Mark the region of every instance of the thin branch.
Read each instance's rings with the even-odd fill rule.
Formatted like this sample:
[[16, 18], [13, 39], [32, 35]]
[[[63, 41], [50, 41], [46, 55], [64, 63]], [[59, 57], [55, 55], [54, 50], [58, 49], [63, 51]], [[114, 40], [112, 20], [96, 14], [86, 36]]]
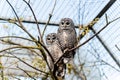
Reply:
[[103, 60], [100, 60], [103, 62], [107, 65], [119, 72], [120, 72], [120, 70], [116, 68], [110, 64]]
[[1, 41], [8, 44], [14, 45], [23, 46], [21, 44], [13, 42], [10, 40], [6, 40], [8, 41], [1, 39], [0, 40]]
[[[10, 40], [6, 41], [2, 40], [0, 41], [13, 45], [17, 45], [23, 47], [25, 46], [11, 41]], [[32, 49], [29, 49], [30, 51], [36, 53], [36, 55], [41, 56], [39, 57], [43, 57], [41, 55]], [[29, 46], [28, 45], [28, 47], [29, 47]]]
[[[45, 61], [46, 61], [46, 63], [47, 63], [48, 67], [49, 67], [50, 71], [51, 72], [51, 70], [47, 60], [46, 57], [44, 50], [42, 49], [41, 45], [40, 45], [37, 43], [37, 40], [25, 28], [21, 22], [16, 12], [11, 4], [10, 3], [8, 0], [6, 0], [11, 7], [15, 14], [19, 23], [19, 24], [15, 23], [14, 24], [18, 25], [22, 29], [34, 40], [36, 41], [36, 45], [39, 47], [39, 49], [43, 56]], [[19, 25], [20, 24], [20, 25]]]
[[32, 42], [36, 42], [35, 41], [27, 38], [16, 36], [2, 36], [4, 37], [0, 37], [0, 39], [3, 38], [17, 38], [30, 41]]
[[[39, 39], [37, 42], [37, 40], [33, 38], [32, 38], [34, 42], [35, 40], [36, 45], [41, 48], [38, 50], [41, 52], [43, 57], [47, 64], [50, 71], [51, 73], [50, 65], [49, 65], [47, 60], [46, 57], [45, 53], [42, 47], [41, 47], [42, 45], [45, 49], [45, 45], [44, 47], [43, 45], [40, 41], [39, 43]], [[47, 51], [49, 55], [50, 55], [50, 54], [48, 50]], [[20, 26], [17, 24], [16, 24], [16, 25]], [[52, 60], [54, 59], [52, 58], [51, 58]], [[41, 43], [41, 44], [40, 45], [40, 43]], [[50, 57], [51, 57], [52, 56], [50, 56]]]
[[46, 51], [50, 57], [52, 61], [53, 63], [54, 61], [54, 60], [48, 49], [47, 49], [45, 45], [40, 42], [38, 42]]
[[37, 68], [29, 64], [23, 60], [16, 56], [10, 52], [6, 52], [9, 54], [10, 54], [20, 61], [32, 68], [43, 73], [48, 74], [48, 73]]
[[116, 45], [115, 46], [120, 52], [120, 48]]
[[[75, 50], [76, 49], [82, 46], [88, 42], [92, 39], [97, 35], [109, 25], [105, 25], [102, 29], [95, 34], [87, 40], [81, 44], [78, 45], [73, 48], [68, 50], [69, 51]], [[64, 54], [54, 63], [56, 64], [61, 60], [63, 56], [66, 52], [64, 52]]]
[[28, 72], [18, 66], [16, 67], [21, 70], [25, 73], [27, 74], [25, 75], [28, 75], [31, 79], [36, 80], [35, 78], [31, 76]]
[[[43, 45], [41, 45], [43, 43], [39, 42], [39, 39], [38, 41], [34, 38], [32, 38], [34, 42], [35, 42], [38, 47], [40, 47], [39, 51], [41, 52], [43, 57], [44, 57], [44, 59], [46, 62], [50, 70], [51, 70], [47, 60], [46, 57], [45, 53], [42, 47], [41, 46]], [[15, 24], [19, 26], [17, 23]], [[44, 47], [45, 47], [45, 46], [44, 45]], [[48, 52], [48, 51], [47, 50], [47, 52]], [[49, 52], [49, 54], [50, 54], [50, 53]], [[51, 57], [51, 59], [52, 59], [52, 58]], [[41, 44], [40, 44], [40, 43], [41, 43]]]
[[53, 15], [49, 14], [49, 19], [48, 20], [42, 33], [42, 39], [44, 35], [44, 34], [48, 24], [49, 24], [50, 20], [52, 16]]
[[[30, 37], [34, 40], [32, 41], [35, 41], [36, 44], [39, 48], [40, 53], [41, 51], [43, 58], [44, 56], [44, 59], [46, 62], [50, 71], [51, 73], [51, 71], [50, 67], [46, 58], [46, 55], [44, 49], [41, 47], [42, 45], [38, 43], [38, 41], [33, 37], [34, 38]], [[45, 47], [45, 46], [44, 45], [44, 47]], [[47, 52], [48, 52], [48, 51], [47, 50]]]
[[42, 38], [43, 38], [44, 34], [48, 24], [49, 24], [50, 21], [55, 8], [56, 4], [56, 0], [55, 1], [53, 8], [51, 12], [51, 14], [49, 14], [49, 17], [44, 29], [42, 34]]
[[[107, 25], [109, 25], [113, 22], [119, 19], [120, 17], [117, 18], [111, 21], [102, 28], [100, 30], [87, 40], [81, 44], [78, 45], [73, 48], [68, 50], [68, 52], [76, 49], [84, 45], [92, 39], [101, 32], [107, 27], [109, 26]], [[60, 61], [65, 54], [67, 52], [63, 52], [65, 53], [54, 63], [56, 64]]]
[[23, 0], [29, 7], [34, 17], [35, 21], [37, 25], [38, 32], [41, 40], [42, 41], [41, 33], [40, 30], [38, 22], [34, 12], [31, 6], [27, 1]]
[[[15, 14], [19, 24], [21, 25], [18, 25], [21, 29], [25, 31], [33, 40], [36, 40], [26, 29], [21, 22], [15, 10], [11, 4], [8, 0], [6, 0], [7, 2], [10, 6]], [[13, 23], [16, 24], [18, 23]]]
[[5, 51], [17, 48], [30, 49], [41, 49], [38, 47], [32, 46], [34, 47], [30, 46], [14, 46], [16, 47], [12, 47], [1, 50], [0, 53]]
[[[14, 24], [18, 25], [21, 28], [35, 41], [36, 44], [39, 47], [39, 51], [42, 53], [42, 55], [44, 57], [44, 59], [46, 62], [51, 73], [51, 70], [47, 60], [47, 61], [45, 53], [40, 44], [38, 44], [38, 41], [24, 27], [19, 19], [19, 17], [17, 15], [12, 5], [8, 2], [9, 4], [12, 8], [13, 10], [14, 11], [17, 17], [19, 24], [15, 23]], [[19, 25], [20, 24], [20, 25]]]
[[[39, 50], [42, 54], [43, 57], [43, 56], [50, 70], [50, 72], [52, 73], [50, 68], [48, 64], [48, 61], [47, 61], [46, 56], [44, 50], [42, 48], [40, 44], [37, 43], [37, 40], [25, 28], [23, 25], [20, 20], [12, 5], [10, 3], [8, 0], [6, 0], [8, 4], [10, 5], [13, 11], [13, 10], [17, 18], [17, 20], [18, 20], [19, 24], [15, 23], [14, 24], [18, 25], [22, 29], [34, 40], [36, 41], [36, 44], [38, 46]], [[15, 47], [15, 48], [21, 48], [21, 47]], [[22, 48], [26, 48], [26, 47], [22, 47]], [[4, 51], [4, 50], [1, 50]], [[19, 25], [20, 24], [20, 25]]]
[[81, 44], [69, 50], [70, 51], [74, 50], [82, 46], [88, 42], [101, 32], [107, 27], [109, 26], [107, 25], [109, 25], [113, 22], [119, 19], [120, 17], [117, 18], [109, 22], [107, 23], [109, 24], [107, 24], [96, 33], [91, 37], [87, 40]]
[[[107, 65], [119, 72], [120, 72], [120, 70], [116, 68], [107, 62], [102, 59], [100, 59], [99, 57], [99, 61], [93, 62], [96, 63], [101, 62], [106, 63], [103, 65]], [[97, 59], [98, 59], [98, 57], [89, 50], [86, 50], [91, 54]], [[102, 66], [102, 63], [101, 64]], [[94, 64], [94, 66], [95, 66], [95, 65]]]

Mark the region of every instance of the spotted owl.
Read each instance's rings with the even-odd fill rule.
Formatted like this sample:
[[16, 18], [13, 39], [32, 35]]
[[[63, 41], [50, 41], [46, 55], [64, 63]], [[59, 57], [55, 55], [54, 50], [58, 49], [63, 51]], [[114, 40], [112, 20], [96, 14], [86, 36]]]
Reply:
[[[47, 49], [48, 49], [55, 62], [63, 55], [63, 53], [60, 46], [58, 41], [57, 34], [55, 33], [51, 33], [47, 35], [46, 38]], [[65, 74], [66, 64], [63, 63], [63, 60], [59, 61], [60, 62], [55, 65], [54, 66], [54, 61], [53, 63], [51, 59], [47, 54], [47, 59], [49, 63], [50, 67], [56, 76], [60, 76], [64, 77]]]
[[[73, 23], [72, 19], [68, 18], [65, 18], [61, 19], [61, 20], [59, 24], [59, 27], [57, 32], [58, 38], [58, 40], [60, 44], [62, 51], [64, 51], [64, 50], [73, 48], [76, 44], [77, 42], [77, 35], [75, 29], [74, 23]], [[73, 60], [75, 53], [75, 51], [72, 51], [64, 55], [65, 59], [65, 61], [66, 63], [70, 61], [69, 60], [71, 57]]]

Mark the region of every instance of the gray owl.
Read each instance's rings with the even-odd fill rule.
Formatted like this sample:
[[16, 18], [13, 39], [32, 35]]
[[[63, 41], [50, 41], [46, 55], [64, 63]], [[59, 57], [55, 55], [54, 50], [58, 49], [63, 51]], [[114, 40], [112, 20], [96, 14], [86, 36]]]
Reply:
[[[55, 62], [63, 55], [63, 53], [60, 46], [58, 41], [57, 34], [55, 33], [51, 33], [47, 35], [46, 38], [47, 49], [48, 49]], [[50, 67], [55, 75], [58, 76], [62, 76], [63, 78], [65, 74], [66, 64], [63, 63], [63, 60], [59, 61], [60, 62], [55, 65], [54, 66], [54, 61], [53, 63], [51, 59], [47, 54], [47, 59], [49, 63]]]
[[[62, 51], [64, 51], [64, 50], [73, 48], [76, 44], [77, 42], [77, 35], [75, 29], [74, 23], [73, 23], [72, 19], [68, 18], [65, 18], [61, 19], [61, 20], [59, 24], [59, 27], [57, 32], [58, 38], [58, 40], [60, 44]], [[65, 63], [69, 62], [70, 58], [73, 59], [75, 54], [75, 51], [72, 51], [64, 55], [65, 61]]]

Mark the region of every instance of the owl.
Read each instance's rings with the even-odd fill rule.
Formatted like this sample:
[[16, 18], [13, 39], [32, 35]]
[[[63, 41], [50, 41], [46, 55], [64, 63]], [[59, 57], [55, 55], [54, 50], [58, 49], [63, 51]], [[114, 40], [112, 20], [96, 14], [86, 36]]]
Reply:
[[[63, 53], [59, 44], [57, 34], [55, 33], [51, 33], [47, 35], [46, 38], [47, 49], [48, 49], [55, 62], [63, 55]], [[64, 77], [65, 74], [66, 64], [64, 64], [62, 58], [55, 66], [53, 61], [52, 63], [51, 57], [50, 59], [49, 55], [47, 55], [47, 59], [49, 63], [50, 67], [55, 75], [58, 76], [60, 76]]]
[[[62, 51], [73, 48], [76, 44], [77, 42], [77, 35], [75, 29], [74, 23], [73, 23], [72, 19], [68, 18], [65, 18], [61, 19], [61, 20], [59, 24], [59, 27], [57, 32], [58, 38], [58, 40], [60, 44]], [[65, 61], [65, 63], [69, 62], [70, 58], [73, 59], [75, 54], [75, 51], [70, 51], [72, 52], [69, 52], [64, 55]]]

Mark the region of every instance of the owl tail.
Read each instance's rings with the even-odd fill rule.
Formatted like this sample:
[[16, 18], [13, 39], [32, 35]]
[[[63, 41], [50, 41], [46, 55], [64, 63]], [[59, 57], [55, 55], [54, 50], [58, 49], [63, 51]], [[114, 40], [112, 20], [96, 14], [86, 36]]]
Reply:
[[65, 76], [66, 72], [66, 64], [63, 63], [63, 60], [58, 63], [56, 64], [58, 65], [54, 65], [54, 69], [53, 73], [57, 79], [58, 80], [63, 80]]

